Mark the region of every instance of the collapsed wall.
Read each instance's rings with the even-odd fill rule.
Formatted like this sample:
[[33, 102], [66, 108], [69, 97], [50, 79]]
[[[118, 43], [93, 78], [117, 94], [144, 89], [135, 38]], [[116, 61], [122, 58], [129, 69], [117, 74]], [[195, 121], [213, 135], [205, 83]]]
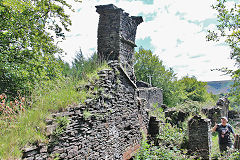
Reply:
[[[161, 96], [156, 100], [152, 100], [149, 102], [143, 97], [139, 97], [140, 92], [137, 87], [133, 66], [133, 58], [135, 43], [134, 44], [137, 26], [142, 22], [142, 17], [131, 17], [121, 9], [111, 4], [112, 5], [96, 6], [97, 11], [100, 15], [98, 33], [98, 55], [101, 60], [106, 60], [111, 68], [103, 70], [98, 73], [99, 79], [93, 83], [88, 85], [84, 90], [96, 90], [93, 97], [87, 99], [84, 104], [69, 108], [65, 111], [60, 113], [54, 114], [54, 119], [48, 122], [47, 128], [51, 131], [49, 144], [39, 144], [24, 149], [23, 159], [45, 159], [51, 157], [56, 157], [60, 159], [122, 159], [126, 160], [131, 158], [136, 151], [140, 148], [140, 144], [143, 133], [147, 134], [149, 120], [148, 111], [145, 107], [151, 105], [156, 102], [162, 104], [162, 97], [161, 90], [147, 88], [148, 97], [154, 97]], [[66, 126], [63, 132], [58, 134], [57, 137], [53, 134], [57, 124], [54, 123], [57, 117], [67, 116], [70, 123]], [[144, 87], [141, 91], [144, 92]]]
[[54, 116], [67, 116], [70, 122], [65, 131], [61, 134], [57, 140], [52, 138], [52, 145], [35, 147], [26, 149], [27, 152], [24, 153], [23, 158], [29, 159], [46, 158], [57, 154], [59, 159], [130, 159], [140, 146], [140, 142], [142, 137], [142, 132], [147, 132], [148, 116], [143, 106], [144, 102], [138, 99], [134, 88], [125, 78], [121, 73], [119, 76], [119, 66], [118, 62], [111, 62], [110, 65], [114, 68], [100, 71], [98, 74], [100, 78], [97, 82], [89, 86], [89, 88], [93, 88], [99, 86], [100, 88], [97, 93], [95, 98], [89, 99], [86, 100], [86, 104], [69, 108], [66, 112], [59, 113]]

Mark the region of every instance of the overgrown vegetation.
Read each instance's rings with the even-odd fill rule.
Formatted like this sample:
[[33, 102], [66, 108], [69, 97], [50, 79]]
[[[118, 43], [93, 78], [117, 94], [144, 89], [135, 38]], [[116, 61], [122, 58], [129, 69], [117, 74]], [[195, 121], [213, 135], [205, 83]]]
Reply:
[[[153, 159], [175, 159], [179, 160], [192, 159], [196, 159], [195, 154], [187, 152], [188, 144], [188, 121], [195, 115], [200, 115], [204, 118], [205, 115], [201, 113], [201, 108], [206, 105], [206, 103], [192, 102], [188, 102], [183, 104], [175, 107], [178, 109], [182, 110], [186, 112], [190, 112], [189, 116], [185, 120], [183, 123], [182, 121], [179, 127], [168, 122], [168, 120], [165, 116], [163, 109], [159, 108], [157, 104], [154, 105], [154, 110], [149, 114], [157, 117], [160, 122], [160, 132], [156, 138], [154, 143], [148, 139], [147, 139], [146, 135], [144, 135], [141, 143], [141, 147], [138, 153], [136, 154], [134, 159], [138, 160]], [[235, 150], [231, 150], [231, 151], [225, 154], [221, 155], [219, 150], [218, 137], [216, 132], [212, 134], [212, 152], [210, 156], [214, 159], [226, 159], [235, 160], [239, 159], [239, 152]], [[237, 127], [233, 127], [236, 134], [240, 133], [240, 129]]]
[[[173, 70], [172, 69], [168, 69], [164, 66], [162, 61], [155, 55], [153, 54], [151, 50], [146, 50], [142, 48], [140, 48], [138, 52], [135, 53], [135, 63], [134, 67], [137, 80], [141, 80], [145, 82], [151, 83], [151, 85], [157, 87], [162, 88], [163, 90], [163, 96], [164, 104], [166, 104], [170, 106], [173, 106], [182, 101], [182, 97], [184, 97], [184, 93], [182, 92], [181, 85], [178, 85], [177, 79], [175, 74]], [[150, 81], [151, 78], [151, 82]]]
[[182, 160], [187, 159], [191, 156], [185, 154], [187, 151], [181, 147], [184, 142], [185, 138], [187, 134], [187, 125], [183, 125], [183, 127], [179, 128], [168, 123], [165, 117], [164, 112], [162, 108], [158, 108], [157, 105], [154, 105], [154, 110], [149, 114], [156, 116], [161, 123], [160, 124], [160, 132], [156, 139], [158, 145], [157, 146], [152, 142], [147, 139], [146, 135], [143, 134], [143, 138], [141, 144], [141, 148], [137, 154], [136, 155], [134, 159], [138, 160], [153, 159], [173, 159]]
[[55, 130], [53, 132], [51, 136], [51, 139], [50, 146], [52, 146], [56, 145], [59, 141], [59, 139], [62, 133], [63, 133], [67, 126], [70, 122], [68, 118], [69, 117], [63, 116], [65, 117], [57, 117], [56, 120], [57, 125]]
[[222, 68], [217, 70], [224, 72], [226, 74], [230, 75], [234, 81], [230, 96], [230, 100], [234, 103], [234, 105], [239, 107], [240, 105], [240, 40], [239, 42], [240, 37], [239, 22], [240, 18], [239, 15], [240, 9], [240, 5], [228, 0], [216, 0], [216, 4], [211, 7], [218, 12], [217, 18], [219, 23], [216, 25], [217, 29], [216, 30], [208, 31], [207, 39], [210, 41], [214, 41], [219, 42], [217, 41], [223, 40], [231, 49], [230, 55], [231, 59], [235, 60], [235, 63], [236, 69]]
[[[206, 87], [207, 83], [199, 81], [194, 77], [185, 76], [178, 81], [172, 69], [168, 69], [163, 65], [161, 60], [149, 50], [145, 50], [141, 47], [136, 54], [135, 68], [137, 80], [140, 80], [151, 83], [152, 86], [158, 87], [163, 89], [163, 93], [164, 103], [169, 107], [174, 107], [176, 111], [181, 111], [186, 113], [190, 117], [186, 117], [184, 122], [181, 123], [177, 126], [169, 123], [169, 118], [166, 118], [163, 112], [163, 108], [157, 108], [157, 105], [155, 105], [155, 110], [150, 113], [155, 116], [161, 121], [160, 128], [160, 132], [156, 140], [160, 144], [156, 147], [145, 139], [142, 142], [142, 146], [135, 158], [138, 159], [194, 159], [194, 156], [192, 157], [186, 154], [187, 153], [188, 143], [187, 123], [190, 118], [195, 115], [200, 115], [206, 118], [204, 114], [201, 113], [202, 108], [215, 105], [218, 97], [214, 95], [208, 93]], [[218, 140], [215, 135], [214, 139], [214, 144], [213, 157], [224, 158], [219, 155], [218, 145], [216, 145]], [[235, 151], [234, 153], [227, 156], [232, 158], [237, 155]]]
[[70, 122], [68, 119], [69, 118], [65, 116], [63, 117], [57, 117], [56, 122], [57, 122], [57, 126], [54, 132], [53, 131], [53, 135], [57, 137], [62, 134], [67, 126]]
[[38, 86], [34, 91], [32, 95], [31, 105], [26, 107], [26, 112], [16, 116], [15, 120], [10, 123], [6, 123], [5, 121], [0, 121], [1, 125], [0, 136], [0, 159], [18, 159], [21, 155], [21, 148], [27, 145], [38, 142], [46, 142], [48, 141], [45, 135], [45, 119], [49, 118], [51, 112], [61, 110], [65, 108], [70, 104], [77, 104], [81, 97], [75, 89], [74, 83], [66, 79], [65, 80], [61, 79], [63, 80], [45, 82], [43, 86]]
[[142, 80], [142, 81], [151, 83], [152, 86], [164, 89], [163, 90], [163, 103], [171, 107], [184, 103], [185, 101], [189, 101], [206, 102], [213, 101], [217, 98], [207, 92], [206, 87], [207, 83], [199, 81], [194, 77], [185, 76], [178, 81], [176, 75], [172, 69], [167, 69], [167, 67], [163, 65], [163, 62], [154, 54], [153, 54], [151, 50], [147, 50], [140, 48], [138, 52], [135, 53], [135, 63], [134, 67], [136, 75], [137, 80]]
[[179, 160], [183, 160], [187, 159], [188, 156], [184, 155], [181, 150], [180, 150], [175, 147], [174, 147], [171, 149], [168, 147], [164, 145], [158, 146], [152, 146], [152, 145], [148, 143], [146, 135], [143, 135], [143, 138], [141, 142], [141, 148], [137, 154], [135, 155], [134, 159], [136, 160], [140, 160], [155, 159], [153, 160], [161, 159], [170, 160], [174, 159]]
[[[45, 142], [48, 143], [48, 139], [46, 136], [45, 126], [46, 128], [45, 119], [51, 118], [50, 113], [63, 110], [70, 105], [76, 105], [84, 102], [88, 97], [94, 98], [93, 92], [97, 92], [98, 88], [96, 85], [93, 90], [85, 89], [83, 86], [89, 83], [93, 83], [97, 78], [97, 72], [104, 68], [108, 68], [107, 64], [105, 63], [97, 67], [97, 69], [91, 70], [86, 74], [85, 78], [72, 80], [72, 77], [63, 77], [59, 79], [44, 81], [35, 85], [35, 89], [31, 93], [31, 97], [27, 97], [24, 108], [26, 112], [21, 112], [21, 114], [15, 115], [15, 118], [10, 122], [5, 120], [4, 115], [6, 118], [5, 114], [0, 115], [1, 119], [0, 120], [1, 127], [0, 136], [0, 159], [17, 159], [22, 156], [21, 149], [25, 146], [35, 143]], [[59, 119], [59, 124], [61, 124], [54, 133], [59, 134], [62, 132], [63, 128], [67, 123], [66, 118], [64, 119]], [[10, 101], [6, 103], [10, 105]]]
[[71, 10], [72, 6], [65, 1], [60, 0], [1, 0], [0, 3], [0, 73], [0, 90], [9, 95], [16, 96], [17, 92], [28, 93], [31, 88], [34, 88], [34, 84], [38, 83], [43, 80], [47, 80], [61, 77], [61, 68], [55, 56], [57, 54], [61, 54], [62, 50], [56, 45], [58, 43], [53, 39], [64, 39], [64, 31], [69, 31], [68, 27], [71, 25], [71, 21], [69, 17], [65, 12], [64, 8], [67, 8]]
[[[84, 103], [87, 98], [96, 98], [96, 92], [102, 89], [94, 83], [98, 77], [97, 72], [104, 68], [108, 68], [107, 64], [99, 64], [96, 52], [88, 59], [84, 58], [81, 48], [76, 54], [76, 56], [71, 65], [55, 57], [62, 52], [52, 37], [64, 39], [64, 31], [68, 31], [68, 26], [72, 24], [69, 16], [65, 12], [64, 8], [72, 9], [71, 7], [65, 0], [0, 0], [0, 7], [0, 99], [0, 159], [19, 159], [21, 156], [21, 149], [26, 146], [36, 143], [44, 142], [48, 144], [49, 140], [46, 136], [46, 127], [45, 120], [51, 118], [51, 113], [64, 110], [70, 105], [75, 105], [80, 103]], [[163, 89], [163, 94], [164, 102], [167, 106], [176, 108], [192, 114], [199, 114], [202, 107], [216, 101], [215, 97], [206, 92], [206, 83], [199, 81], [194, 77], [187, 76], [177, 81], [176, 75], [172, 69], [168, 69], [159, 58], [150, 51], [140, 48], [135, 55], [135, 68], [137, 80], [148, 82], [153, 86], [158, 87]], [[146, 136], [142, 141], [141, 149], [135, 158], [138, 159], [186, 159], [190, 158], [184, 149], [183, 144], [187, 142], [187, 121], [183, 122], [179, 128], [168, 123], [161, 108], [156, 108], [151, 114], [156, 115], [162, 122], [161, 128], [162, 132], [158, 135], [157, 140], [161, 145], [157, 146], [147, 143]], [[220, 33], [210, 32], [209, 36], [209, 40], [218, 40], [218, 38], [223, 37], [232, 49], [231, 57], [236, 60], [236, 64], [239, 68], [239, 37], [240, 33], [238, 27], [239, 16], [238, 15], [240, 6], [236, 5], [229, 10], [225, 7], [226, 0], [217, 0], [218, 4], [212, 7], [220, 13], [218, 17], [220, 24], [217, 26]], [[239, 106], [239, 97], [240, 69], [235, 70], [221, 69], [224, 72], [231, 75], [235, 82], [231, 94], [231, 100], [235, 102], [236, 106]], [[69, 122], [67, 117], [56, 118], [58, 125], [53, 134], [56, 137], [60, 135]], [[235, 152], [227, 158], [237, 159], [239, 156], [239, 152]], [[86, 109], [83, 114], [85, 119], [89, 118], [92, 114]], [[89, 84], [95, 87], [90, 89], [82, 86]], [[213, 138], [215, 147], [217, 139], [215, 134]], [[230, 35], [226, 34], [226, 29], [230, 30]], [[58, 159], [58, 155], [52, 155], [53, 158]], [[214, 153], [213, 157], [221, 157]], [[213, 152], [218, 152], [216, 146]], [[101, 118], [102, 115], [94, 115]]]
[[[78, 52], [77, 50], [75, 57], [72, 62], [72, 63], [71, 67], [70, 64], [61, 60], [60, 58], [60, 60], [63, 70], [62, 72], [65, 77], [70, 77], [74, 80], [80, 80], [87, 79], [88, 75], [91, 74], [95, 74], [96, 78], [97, 76], [96, 71], [102, 63], [105, 63], [103, 62], [99, 62], [98, 59], [96, 51], [90, 58], [84, 58], [83, 54], [80, 48]], [[106, 64], [105, 67], [109, 68]], [[91, 72], [95, 71], [94, 73]]]

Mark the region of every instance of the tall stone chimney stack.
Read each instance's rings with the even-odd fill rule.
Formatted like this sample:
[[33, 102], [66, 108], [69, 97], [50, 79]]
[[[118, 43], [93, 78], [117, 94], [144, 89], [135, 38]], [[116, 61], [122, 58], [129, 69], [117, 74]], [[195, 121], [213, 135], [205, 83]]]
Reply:
[[117, 7], [112, 4], [107, 5], [102, 5], [96, 6], [97, 10], [96, 10], [100, 15], [98, 29], [98, 55], [101, 60], [107, 60], [105, 61], [114, 60], [118, 60], [121, 65], [125, 68], [128, 73], [130, 77], [133, 77], [133, 63], [134, 47], [136, 47], [135, 42], [136, 31], [139, 24], [143, 22], [142, 17], [131, 16], [123, 11], [123, 9]]

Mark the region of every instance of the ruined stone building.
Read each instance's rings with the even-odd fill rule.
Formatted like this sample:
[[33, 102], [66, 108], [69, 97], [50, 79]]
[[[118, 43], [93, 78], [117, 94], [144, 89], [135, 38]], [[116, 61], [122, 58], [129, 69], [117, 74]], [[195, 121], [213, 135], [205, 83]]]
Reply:
[[[67, 110], [62, 112], [53, 114], [53, 118], [67, 116], [70, 122], [63, 133], [59, 137], [53, 141], [54, 137], [50, 135], [52, 143], [46, 144], [38, 144], [35, 146], [29, 147], [24, 149], [23, 159], [46, 159], [55, 155], [62, 159], [72, 159], [76, 160], [89, 159], [121, 159], [126, 160], [131, 158], [140, 147], [140, 142], [142, 138], [142, 133], [148, 133], [148, 128], [149, 118], [148, 111], [154, 103], [162, 104], [162, 94], [161, 89], [143, 86], [139, 87], [136, 84], [136, 80], [133, 67], [133, 61], [135, 42], [136, 31], [139, 24], [143, 22], [142, 17], [138, 17], [130, 16], [121, 9], [111, 4], [107, 5], [96, 6], [98, 12], [100, 16], [98, 30], [98, 52], [99, 60], [106, 60], [111, 68], [103, 70], [98, 73], [99, 77], [93, 84], [89, 84], [87, 89], [96, 87], [101, 88], [95, 97], [87, 99], [84, 104], [68, 108]], [[47, 125], [48, 130], [53, 130], [56, 125], [53, 120], [48, 120]], [[154, 135], [156, 132], [151, 131]]]

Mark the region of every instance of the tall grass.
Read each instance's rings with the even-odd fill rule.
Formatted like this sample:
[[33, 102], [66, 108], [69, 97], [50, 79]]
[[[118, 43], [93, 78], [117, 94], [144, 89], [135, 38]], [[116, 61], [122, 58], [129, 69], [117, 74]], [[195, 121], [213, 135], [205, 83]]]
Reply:
[[83, 85], [92, 81], [97, 78], [97, 72], [102, 69], [108, 68], [106, 64], [104, 64], [87, 76], [87, 78], [81, 81], [74, 81], [70, 78], [65, 78], [43, 82], [40, 84], [36, 85], [35, 89], [32, 92], [30, 103], [26, 107], [26, 111], [18, 115], [15, 120], [10, 123], [0, 119], [0, 159], [19, 159], [22, 155], [22, 148], [27, 146], [33, 143], [48, 142], [48, 138], [46, 137], [46, 133], [45, 129], [46, 127], [45, 120], [50, 117], [51, 113], [59, 111], [66, 109], [70, 105], [74, 105], [78, 104], [86, 99], [91, 94], [83, 90], [79, 91], [75, 88], [79, 85]]
[[16, 159], [21, 157], [21, 150], [23, 147], [36, 142], [47, 142], [47, 139], [45, 135], [45, 119], [50, 117], [51, 112], [62, 110], [70, 104], [77, 104], [81, 98], [81, 95], [75, 90], [75, 86], [73, 82], [72, 82], [67, 79], [62, 80], [52, 81], [45, 82], [42, 86], [38, 86], [33, 92], [32, 99], [33, 104], [27, 109], [25, 113], [19, 114], [15, 120], [9, 124], [3, 121], [0, 121], [1, 126], [0, 135], [0, 159]]

